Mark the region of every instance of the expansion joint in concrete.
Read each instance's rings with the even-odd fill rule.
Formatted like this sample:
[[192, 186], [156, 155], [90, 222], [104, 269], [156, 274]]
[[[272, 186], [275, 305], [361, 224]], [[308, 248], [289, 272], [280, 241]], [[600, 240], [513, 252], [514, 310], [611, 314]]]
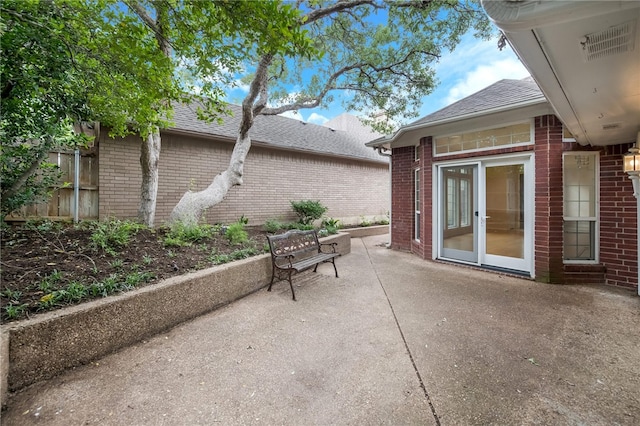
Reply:
[[423, 380], [415, 362], [414, 358], [404, 334], [397, 317], [393, 306], [384, 287], [373, 262], [372, 261], [366, 244], [363, 244], [365, 250], [372, 267], [375, 272], [377, 280], [384, 293], [391, 311], [398, 330], [410, 359], [419, 383], [420, 388], [423, 390], [426, 400], [434, 417], [437, 426], [441, 426], [440, 419], [432, 402]]

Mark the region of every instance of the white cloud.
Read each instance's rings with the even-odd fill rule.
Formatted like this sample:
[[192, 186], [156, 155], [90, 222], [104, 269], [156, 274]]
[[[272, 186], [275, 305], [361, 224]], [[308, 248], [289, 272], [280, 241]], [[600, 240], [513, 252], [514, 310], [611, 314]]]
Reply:
[[301, 121], [304, 121], [302, 116], [300, 115], [298, 111], [287, 111], [285, 112], [277, 115], [294, 119]]
[[420, 111], [420, 116], [425, 116], [454, 102], [472, 94], [502, 79], [521, 79], [527, 77], [529, 73], [508, 45], [503, 51], [498, 49], [496, 39], [486, 41], [477, 39], [470, 34], [464, 36], [456, 50], [444, 54], [438, 63], [434, 65], [439, 83], [433, 93], [423, 99], [423, 105]]
[[245, 83], [240, 80], [241, 79], [236, 79], [235, 81], [234, 79], [234, 84], [233, 89], [235, 90], [239, 90], [243, 93], [247, 94], [248, 93], [250, 88], [250, 84]]
[[447, 95], [443, 101], [444, 105], [448, 105], [454, 102], [479, 91], [488, 86], [502, 79], [521, 79], [527, 77], [529, 73], [520, 62], [517, 58], [506, 58], [490, 63], [477, 66], [471, 71], [467, 73], [450, 88]]
[[320, 114], [314, 112], [309, 115], [307, 122], [322, 125], [328, 121], [330, 120], [326, 117]]

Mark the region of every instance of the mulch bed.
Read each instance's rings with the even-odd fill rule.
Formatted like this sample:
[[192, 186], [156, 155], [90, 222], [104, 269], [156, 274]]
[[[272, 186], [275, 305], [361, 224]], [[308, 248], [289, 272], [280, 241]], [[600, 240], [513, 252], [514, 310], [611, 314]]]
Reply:
[[[111, 277], [122, 284], [119, 290], [153, 284], [170, 277], [210, 267], [225, 261], [225, 256], [234, 253], [244, 256], [263, 254], [267, 244], [266, 233], [261, 227], [246, 227], [250, 242], [239, 245], [231, 245], [222, 231], [189, 246], [165, 246], [163, 240], [168, 230], [163, 228], [152, 230], [146, 229], [138, 231], [124, 247], [119, 247], [115, 256], [93, 246], [91, 238], [92, 231], [69, 225], [58, 224], [50, 229], [39, 229], [35, 227], [12, 227], [1, 231], [1, 269], [2, 277], [0, 306], [3, 322], [27, 318], [37, 313], [87, 301], [107, 294], [94, 294], [105, 289], [104, 283]], [[88, 291], [84, 297], [77, 299], [84, 289]], [[246, 252], [240, 251], [249, 247]]]

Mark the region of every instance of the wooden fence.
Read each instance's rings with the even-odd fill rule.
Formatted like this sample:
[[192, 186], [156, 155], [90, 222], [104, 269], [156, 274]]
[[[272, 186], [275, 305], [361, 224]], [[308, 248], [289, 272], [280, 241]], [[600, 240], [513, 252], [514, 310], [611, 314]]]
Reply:
[[[32, 219], [69, 220], [74, 219], [74, 199], [75, 189], [74, 185], [76, 173], [75, 166], [75, 152], [51, 152], [48, 157], [50, 162], [58, 165], [62, 174], [60, 183], [69, 183], [68, 187], [53, 190], [52, 195], [47, 203], [31, 204], [5, 217], [7, 221], [22, 221]], [[79, 170], [78, 213], [78, 219], [98, 219], [99, 196], [98, 185], [98, 163], [97, 150], [80, 150]]]

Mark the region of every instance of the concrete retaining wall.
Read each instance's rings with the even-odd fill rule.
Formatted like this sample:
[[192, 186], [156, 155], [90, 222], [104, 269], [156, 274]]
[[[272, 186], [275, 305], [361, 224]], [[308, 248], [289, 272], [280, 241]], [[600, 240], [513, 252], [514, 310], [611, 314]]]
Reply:
[[[35, 318], [2, 326], [0, 338], [0, 380], [3, 406], [9, 391], [16, 391], [35, 382], [51, 378], [70, 368], [88, 363], [201, 315], [265, 287], [271, 276], [270, 255], [266, 254], [247, 259], [168, 279], [162, 282], [133, 291], [40, 315]], [[351, 251], [350, 236], [345, 233], [323, 238], [321, 242], [338, 242], [337, 249], [343, 256]]]
[[342, 229], [339, 231], [347, 233], [353, 238], [360, 238], [368, 236], [388, 234], [390, 229], [389, 225], [377, 225], [375, 226], [361, 227]]

